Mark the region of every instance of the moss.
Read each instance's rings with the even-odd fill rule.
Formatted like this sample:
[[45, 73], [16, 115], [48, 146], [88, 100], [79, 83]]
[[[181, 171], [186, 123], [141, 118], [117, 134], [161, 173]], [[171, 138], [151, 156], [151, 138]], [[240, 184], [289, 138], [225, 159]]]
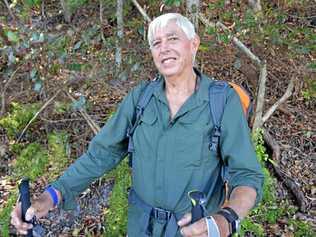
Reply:
[[6, 129], [8, 137], [12, 139], [16, 137], [33, 117], [39, 108], [39, 104], [30, 104], [22, 105], [18, 103], [13, 102], [11, 105], [11, 110], [9, 114], [0, 120], [0, 125], [1, 125]]
[[108, 177], [115, 176], [115, 182], [111, 196], [109, 200], [109, 208], [106, 212], [106, 231], [104, 236], [111, 237], [126, 236], [127, 222], [127, 210], [128, 202], [127, 189], [130, 187], [131, 183], [130, 169], [127, 161], [125, 158], [117, 168], [108, 175]]
[[40, 144], [36, 143], [30, 143], [26, 148], [22, 150], [21, 154], [18, 157], [14, 166], [13, 170], [15, 178], [19, 179], [23, 177], [27, 177], [31, 179], [31, 180], [35, 180], [35, 179], [43, 174], [48, 163], [49, 162], [48, 157], [47, 151], [43, 148], [42, 148]]

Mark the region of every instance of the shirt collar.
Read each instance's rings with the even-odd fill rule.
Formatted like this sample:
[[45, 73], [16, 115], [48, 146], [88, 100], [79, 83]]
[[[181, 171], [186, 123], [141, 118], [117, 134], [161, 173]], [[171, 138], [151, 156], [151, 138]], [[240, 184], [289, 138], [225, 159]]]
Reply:
[[[201, 73], [198, 69], [194, 67], [193, 69], [197, 76], [197, 84], [195, 93], [197, 98], [200, 101], [198, 102], [209, 101], [208, 89], [211, 84], [213, 80], [213, 78], [210, 79], [209, 77]], [[156, 98], [167, 104], [168, 104], [165, 94], [165, 81], [163, 76], [159, 74], [155, 77], [155, 80], [159, 80], [159, 83], [156, 90], [153, 93]]]

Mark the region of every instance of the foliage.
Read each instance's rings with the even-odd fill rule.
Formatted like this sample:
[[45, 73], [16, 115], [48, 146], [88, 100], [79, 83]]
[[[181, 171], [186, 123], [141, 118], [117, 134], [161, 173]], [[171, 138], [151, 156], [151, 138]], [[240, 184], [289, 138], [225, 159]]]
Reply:
[[59, 176], [61, 171], [66, 167], [69, 162], [70, 149], [68, 141], [68, 137], [67, 133], [63, 132], [58, 133], [54, 132], [54, 133], [48, 135], [48, 153], [50, 166], [49, 171], [49, 175], [48, 179], [51, 181], [58, 177]]
[[[283, 218], [290, 219], [294, 215], [298, 208], [293, 207], [286, 201], [277, 199], [275, 191], [276, 189], [276, 180], [270, 175], [269, 170], [265, 167], [266, 163], [269, 159], [264, 147], [264, 143], [262, 134], [262, 130], [258, 130], [253, 136], [253, 139], [256, 151], [257, 156], [259, 160], [263, 167], [264, 178], [263, 195], [262, 200], [256, 208], [252, 210], [250, 215], [242, 221], [241, 228], [241, 236], [243, 236], [250, 232], [255, 236], [266, 236], [264, 229], [263, 224], [277, 224], [279, 220]], [[296, 220], [289, 220], [289, 225], [293, 227], [294, 232], [294, 236], [312, 236], [311, 233], [313, 233], [310, 226], [306, 223]]]
[[179, 7], [180, 6], [182, 1], [180, 0], [164, 0], [164, 3], [168, 6], [175, 6]]
[[17, 136], [32, 118], [35, 114], [39, 108], [39, 104], [27, 104], [23, 105], [12, 101], [11, 106], [12, 106], [11, 111], [8, 115], [0, 119], [0, 125], [4, 127], [6, 129], [8, 136], [12, 139]]
[[19, 179], [25, 176], [26, 177], [30, 178], [31, 180], [35, 180], [36, 178], [41, 176], [44, 172], [45, 168], [49, 162], [48, 157], [47, 151], [40, 146], [40, 144], [36, 143], [30, 143], [26, 148], [22, 150], [21, 154], [18, 157], [13, 171], [16, 178], [17, 179]]
[[306, 89], [302, 91], [302, 94], [305, 100], [310, 101], [308, 100], [316, 99], [316, 82], [315, 78], [314, 80], [308, 80], [306, 77], [306, 81], [305, 79], [307, 85]]
[[130, 169], [128, 165], [127, 159], [125, 159], [117, 168], [107, 175], [107, 177], [115, 177], [115, 182], [111, 196], [109, 200], [109, 209], [105, 212], [106, 220], [106, 231], [104, 236], [114, 237], [119, 236], [125, 236], [127, 227], [127, 205], [128, 207], [127, 195], [128, 191], [127, 191], [131, 184]]
[[[31, 181], [35, 181], [40, 177], [49, 181], [53, 181], [68, 164], [68, 156], [69, 152], [68, 141], [68, 136], [65, 132], [55, 133], [57, 132], [48, 135], [48, 149], [46, 149], [38, 143], [34, 143], [28, 144], [24, 149], [22, 144], [15, 144], [11, 149], [18, 153], [16, 161], [13, 165], [12, 169], [13, 175], [9, 178], [17, 181], [24, 177], [28, 177]], [[9, 224], [10, 214], [17, 198], [17, 191], [12, 191], [5, 204], [4, 208], [0, 209], [0, 224], [1, 228], [0, 230], [1, 236], [9, 236]]]
[[14, 204], [16, 203], [17, 197], [17, 191], [13, 191], [15, 192], [12, 192], [7, 202], [6, 207], [5, 207], [1, 210], [0, 211], [0, 235], [4, 237], [9, 237], [9, 225], [10, 215], [13, 209]]

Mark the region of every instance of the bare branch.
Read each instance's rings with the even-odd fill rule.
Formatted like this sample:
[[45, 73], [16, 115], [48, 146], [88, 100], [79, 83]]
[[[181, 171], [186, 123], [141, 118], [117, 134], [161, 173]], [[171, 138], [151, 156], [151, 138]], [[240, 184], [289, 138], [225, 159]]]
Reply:
[[263, 113], [264, 101], [266, 86], [267, 74], [266, 61], [263, 61], [262, 65], [260, 68], [259, 83], [257, 98], [257, 102], [256, 106], [255, 117], [253, 126], [252, 130], [253, 132], [255, 131], [262, 126], [263, 123], [262, 118]]
[[[261, 61], [256, 55], [252, 53], [250, 49], [246, 46], [236, 37], [232, 35], [231, 34], [232, 41], [237, 47], [238, 49], [244, 53], [259, 67], [261, 67], [262, 62]], [[213, 23], [215, 22], [210, 22], [204, 15], [200, 13], [199, 16], [199, 18], [203, 24], [204, 24], [211, 27], [217, 27], [223, 29], [221, 30], [229, 31], [229, 30], [223, 23], [219, 22]]]
[[291, 78], [287, 89], [283, 96], [272, 106], [270, 108], [265, 114], [262, 119], [262, 121], [263, 123], [267, 121], [269, 117], [273, 114], [275, 110], [291, 96], [294, 88], [294, 78]]
[[140, 5], [136, 0], [132, 0], [132, 1], [136, 7], [142, 15], [147, 22], [151, 22], [151, 18], [148, 16], [146, 12]]
[[120, 72], [122, 61], [122, 55], [121, 50], [122, 52], [121, 44], [123, 37], [124, 32], [123, 27], [123, 0], [117, 0], [117, 8], [116, 12], [117, 24], [117, 33], [116, 48], [115, 57], [116, 71], [119, 72]]
[[198, 32], [199, 21], [198, 17], [199, 7], [199, 0], [186, 0], [187, 10], [187, 14], [193, 23], [195, 27], [196, 32]]
[[63, 9], [63, 12], [65, 20], [67, 23], [71, 23], [71, 15], [68, 5], [67, 1], [63, 0], [60, 0], [61, 5]]
[[[94, 134], [95, 136], [101, 129], [90, 117], [84, 110], [80, 108], [79, 111], [90, 127]], [[71, 94], [66, 91], [65, 91], [68, 97], [74, 102], [76, 101], [71, 95]]]
[[11, 82], [14, 79], [15, 75], [17, 72], [21, 67], [21, 66], [17, 68], [11, 75], [9, 79], [4, 86], [1, 94], [1, 105], [2, 103], [0, 114], [0, 118], [5, 112], [5, 94], [8, 87]]
[[104, 43], [105, 43], [105, 39], [103, 29], [103, 0], [100, 0], [99, 3], [100, 7], [99, 5], [99, 14], [100, 24], [101, 38], [103, 42]]
[[54, 96], [53, 96], [46, 102], [45, 103], [36, 113], [28, 123], [25, 128], [24, 128], [22, 132], [17, 140], [17, 143], [19, 143], [19, 142], [28, 128], [31, 124], [45, 108], [54, 100], [61, 91], [62, 90], [58, 90], [55, 94]]
[[11, 17], [15, 22], [16, 20], [16, 18], [11, 9], [9, 4], [7, 0], [3, 0], [6, 6]]

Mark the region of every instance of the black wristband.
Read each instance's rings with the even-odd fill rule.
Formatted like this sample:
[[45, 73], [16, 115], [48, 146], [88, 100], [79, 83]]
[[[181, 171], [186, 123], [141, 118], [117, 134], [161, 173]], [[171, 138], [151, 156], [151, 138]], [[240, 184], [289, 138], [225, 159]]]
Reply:
[[228, 207], [224, 207], [224, 208], [217, 212], [217, 214], [221, 215], [226, 219], [229, 224], [230, 230], [230, 235], [228, 236], [232, 236], [232, 234], [236, 233], [238, 228], [237, 224], [235, 223], [239, 222], [239, 217], [238, 215], [232, 208]]

